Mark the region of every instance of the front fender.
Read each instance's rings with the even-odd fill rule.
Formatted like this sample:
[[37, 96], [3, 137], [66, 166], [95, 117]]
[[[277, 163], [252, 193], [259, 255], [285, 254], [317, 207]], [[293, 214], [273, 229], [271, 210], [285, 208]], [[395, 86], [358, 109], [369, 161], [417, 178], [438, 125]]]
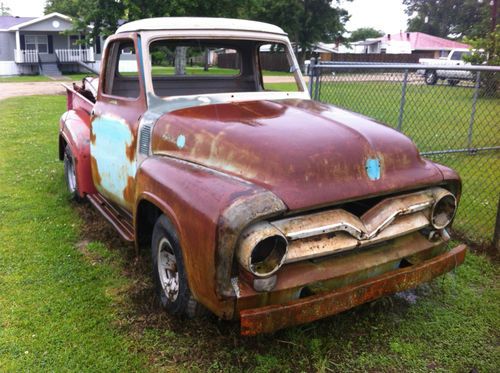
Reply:
[[145, 160], [139, 167], [136, 178], [136, 203], [134, 211], [134, 224], [137, 230], [137, 208], [142, 201], [146, 200], [155, 205], [169, 218], [177, 231], [182, 252], [189, 285], [194, 297], [218, 316], [227, 319], [232, 318], [234, 310], [235, 296], [231, 286], [231, 278], [234, 250], [239, 233], [250, 223], [261, 216], [269, 216], [270, 210], [275, 214], [286, 209], [285, 205], [271, 193], [260, 187], [240, 179], [195, 164], [164, 156], [152, 156]]
[[92, 178], [91, 169], [90, 144], [90, 116], [82, 110], [68, 110], [60, 119], [59, 139], [60, 145], [60, 158], [63, 159], [64, 143], [69, 146], [74, 157], [75, 166], [78, 189], [80, 193], [80, 197], [84, 197], [85, 194], [92, 194], [96, 193]]

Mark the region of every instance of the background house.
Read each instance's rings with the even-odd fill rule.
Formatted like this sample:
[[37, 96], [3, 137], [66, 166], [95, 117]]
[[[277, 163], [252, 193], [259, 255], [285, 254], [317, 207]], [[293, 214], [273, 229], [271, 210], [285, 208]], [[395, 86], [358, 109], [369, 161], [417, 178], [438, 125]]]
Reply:
[[388, 34], [380, 38], [366, 40], [358, 43], [355, 50], [359, 53], [364, 53], [368, 54], [373, 53], [402, 54], [411, 54], [416, 55], [420, 58], [439, 58], [447, 55], [451, 49], [461, 48], [470, 49], [469, 45], [455, 41], [419, 32], [401, 32], [394, 34]]
[[0, 75], [38, 74], [51, 75], [59, 75], [63, 72], [76, 71], [81, 70], [76, 61], [81, 61], [89, 64], [94, 67], [98, 67], [101, 53], [102, 38], [97, 39], [95, 45], [90, 46], [82, 45], [78, 42], [83, 39], [83, 35], [71, 34], [72, 26], [71, 18], [59, 13], [53, 13], [40, 17], [28, 17], [0, 16]]

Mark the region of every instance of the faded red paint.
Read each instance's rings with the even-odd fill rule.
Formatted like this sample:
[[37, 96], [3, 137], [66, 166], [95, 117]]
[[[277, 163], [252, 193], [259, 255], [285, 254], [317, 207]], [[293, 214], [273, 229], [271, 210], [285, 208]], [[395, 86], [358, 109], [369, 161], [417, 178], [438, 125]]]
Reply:
[[[415, 146], [407, 137], [388, 127], [376, 125], [365, 117], [312, 101], [300, 100], [259, 101], [202, 106], [179, 110], [163, 116], [155, 127], [152, 145], [153, 152], [181, 158], [238, 176], [270, 190], [283, 200], [291, 210], [308, 209], [341, 201], [396, 191], [412, 189], [441, 182], [442, 174], [432, 163], [421, 158]], [[367, 158], [378, 158], [382, 161], [382, 178], [377, 181], [370, 181], [364, 168]], [[175, 139], [181, 135], [186, 137], [186, 145], [181, 149], [175, 146]]]

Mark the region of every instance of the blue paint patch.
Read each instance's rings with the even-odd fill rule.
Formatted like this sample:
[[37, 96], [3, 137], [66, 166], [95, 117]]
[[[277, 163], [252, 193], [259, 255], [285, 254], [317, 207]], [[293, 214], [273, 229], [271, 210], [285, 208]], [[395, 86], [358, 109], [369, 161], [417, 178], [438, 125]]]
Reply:
[[97, 162], [98, 170], [101, 180], [101, 184], [97, 189], [102, 193], [120, 203], [124, 202], [123, 192], [127, 186], [128, 177], [135, 177], [136, 169], [136, 165], [134, 161], [131, 162], [127, 157], [126, 150], [132, 143], [132, 135], [128, 126], [121, 118], [107, 117], [97, 117], [92, 122], [92, 130], [95, 137], [95, 142], [91, 144], [91, 153]]
[[184, 148], [184, 147], [186, 143], [186, 139], [184, 135], [178, 135], [176, 143], [178, 148], [180, 149]]
[[379, 180], [381, 176], [381, 171], [380, 160], [376, 158], [371, 158], [366, 161], [365, 169], [370, 180]]

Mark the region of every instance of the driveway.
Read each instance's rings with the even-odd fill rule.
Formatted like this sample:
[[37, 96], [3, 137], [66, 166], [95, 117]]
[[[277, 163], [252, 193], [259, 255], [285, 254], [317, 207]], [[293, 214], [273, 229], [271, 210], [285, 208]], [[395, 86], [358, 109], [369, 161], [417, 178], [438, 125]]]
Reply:
[[[65, 90], [62, 84], [63, 82], [18, 82], [14, 83], [0, 83], [0, 100], [5, 99], [11, 97], [19, 96], [36, 95], [51, 95], [64, 94]], [[66, 84], [71, 84], [71, 82], [64, 82]]]

